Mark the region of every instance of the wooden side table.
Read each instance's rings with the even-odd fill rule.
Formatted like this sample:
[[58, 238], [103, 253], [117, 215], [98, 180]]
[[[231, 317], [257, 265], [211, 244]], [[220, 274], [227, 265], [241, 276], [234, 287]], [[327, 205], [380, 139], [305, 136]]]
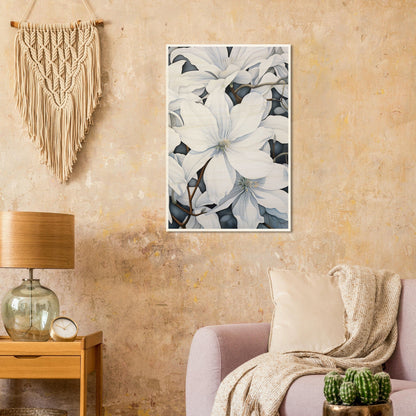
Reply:
[[96, 372], [96, 416], [102, 416], [102, 343], [103, 335], [101, 331], [90, 335], [77, 337], [74, 342], [15, 342], [6, 336], [0, 336], [0, 378], [11, 379], [80, 379], [80, 416], [86, 416], [87, 410], [87, 376], [94, 371]]

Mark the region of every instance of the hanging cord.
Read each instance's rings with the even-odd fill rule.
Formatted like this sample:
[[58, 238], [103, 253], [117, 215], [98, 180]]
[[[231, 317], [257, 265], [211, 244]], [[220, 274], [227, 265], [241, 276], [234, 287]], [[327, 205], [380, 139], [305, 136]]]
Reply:
[[27, 19], [29, 16], [33, 8], [36, 1], [37, 0], [31, 0], [28, 5], [20, 21], [27, 21]]
[[[14, 21], [9, 22], [13, 28], [14, 27], [18, 28], [20, 24], [20, 22], [22, 22], [26, 22], [36, 2], [36, 0], [30, 0], [30, 1], [19, 23]], [[103, 25], [103, 20], [101, 19], [97, 19], [97, 18], [91, 6], [88, 1], [89, 0], [82, 0], [83, 3], [88, 12], [89, 13], [92, 20], [96, 25]]]
[[89, 12], [92, 18], [92, 19], [96, 20], [97, 18], [93, 10], [88, 1], [89, 0], [82, 0], [85, 7]]

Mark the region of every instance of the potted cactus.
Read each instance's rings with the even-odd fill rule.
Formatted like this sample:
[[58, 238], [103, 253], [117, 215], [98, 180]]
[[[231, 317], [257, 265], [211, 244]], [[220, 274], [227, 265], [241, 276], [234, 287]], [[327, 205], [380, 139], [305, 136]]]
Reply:
[[326, 399], [323, 409], [323, 416], [393, 416], [392, 404], [389, 398], [391, 390], [391, 384], [389, 375], [385, 372], [381, 372], [374, 375], [369, 368], [348, 368], [343, 378], [337, 371], [332, 371], [325, 376], [324, 383], [324, 394]]

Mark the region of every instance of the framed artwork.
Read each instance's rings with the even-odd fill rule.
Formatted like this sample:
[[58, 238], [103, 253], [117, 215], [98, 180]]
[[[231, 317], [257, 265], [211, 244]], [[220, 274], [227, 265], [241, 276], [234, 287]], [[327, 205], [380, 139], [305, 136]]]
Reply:
[[290, 231], [291, 222], [290, 183], [290, 90], [290, 45], [167, 45], [167, 231]]

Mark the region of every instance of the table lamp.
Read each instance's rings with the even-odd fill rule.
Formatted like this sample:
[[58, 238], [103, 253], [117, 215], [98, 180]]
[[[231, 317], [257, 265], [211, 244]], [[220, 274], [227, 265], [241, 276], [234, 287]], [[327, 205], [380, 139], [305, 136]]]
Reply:
[[41, 285], [39, 279], [33, 279], [33, 269], [69, 269], [74, 268], [74, 215], [40, 212], [0, 212], [0, 267], [11, 268], [26, 268], [30, 271], [28, 278], [23, 280], [21, 285], [9, 291], [4, 297], [1, 308], [2, 319], [7, 332], [14, 341], [49, 341], [49, 331], [52, 320], [59, 315], [59, 300], [53, 291]]

